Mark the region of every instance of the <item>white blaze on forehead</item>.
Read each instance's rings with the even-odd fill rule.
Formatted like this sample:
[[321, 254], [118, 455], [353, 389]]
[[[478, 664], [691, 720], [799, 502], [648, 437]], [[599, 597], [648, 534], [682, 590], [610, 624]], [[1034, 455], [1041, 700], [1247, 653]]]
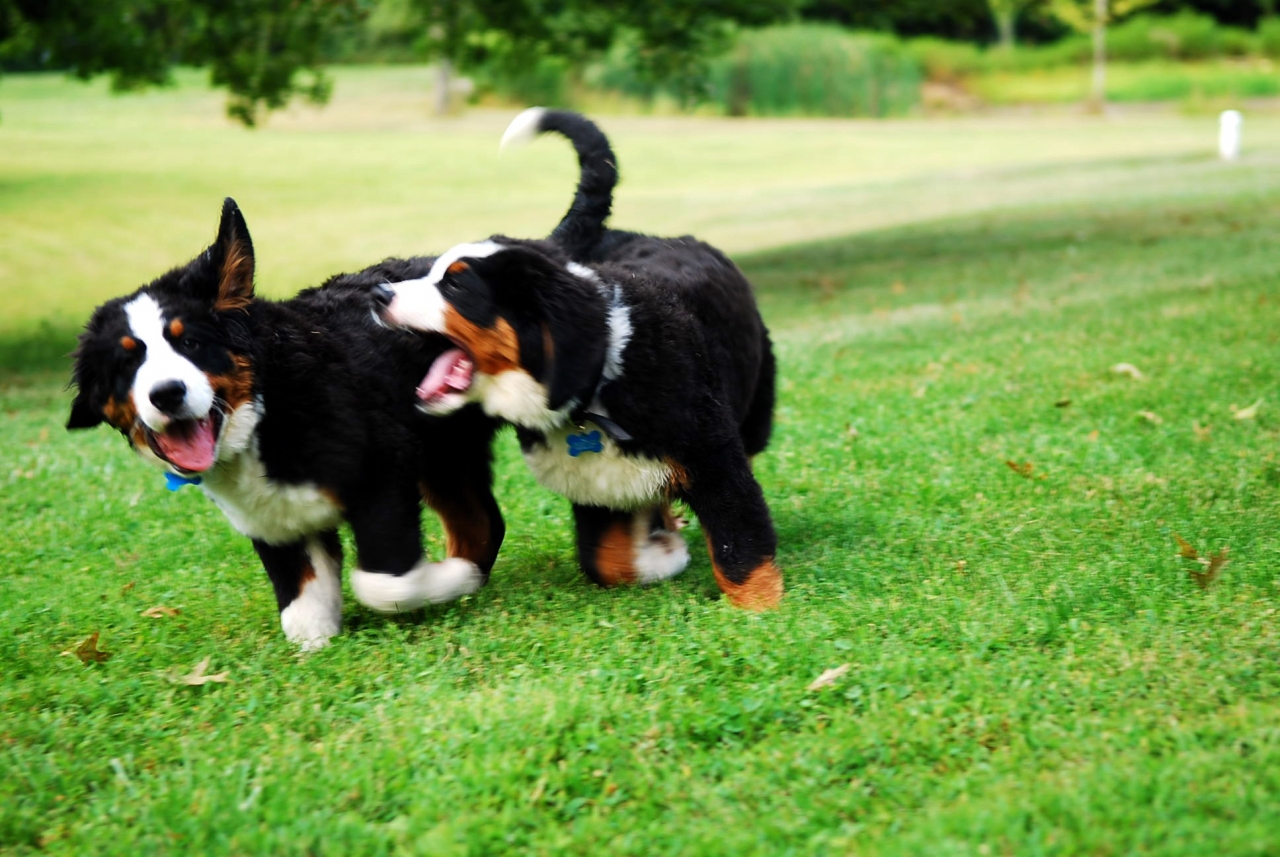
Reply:
[[492, 241], [456, 245], [438, 258], [426, 276], [418, 279], [388, 285], [395, 296], [385, 311], [386, 319], [394, 324], [422, 331], [440, 332], [444, 330], [445, 301], [438, 288], [449, 266], [464, 258], [486, 258], [506, 248]]
[[167, 381], [181, 381], [186, 387], [185, 407], [179, 411], [179, 418], [202, 418], [208, 414], [213, 404], [214, 393], [206, 375], [190, 361], [176, 352], [164, 335], [165, 320], [160, 305], [148, 294], [141, 294], [124, 307], [132, 337], [146, 346], [144, 359], [135, 376], [132, 390], [135, 405], [141, 419], [152, 430], [161, 430], [169, 423], [170, 417], [160, 412], [151, 402], [150, 393], [156, 386]]

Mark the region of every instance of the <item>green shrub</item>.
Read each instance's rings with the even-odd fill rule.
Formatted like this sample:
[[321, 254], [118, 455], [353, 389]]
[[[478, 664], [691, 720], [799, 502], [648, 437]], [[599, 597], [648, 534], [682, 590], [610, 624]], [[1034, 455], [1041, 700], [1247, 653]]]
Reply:
[[1274, 58], [1280, 58], [1280, 17], [1270, 17], [1262, 20], [1258, 25], [1257, 38], [1259, 49], [1264, 55]]
[[904, 114], [918, 103], [921, 74], [920, 62], [894, 36], [850, 33], [832, 25], [796, 24], [743, 32], [733, 50], [711, 63], [709, 86], [712, 99], [731, 115], [792, 116], [883, 116]]
[[1220, 25], [1211, 17], [1187, 11], [1170, 16], [1138, 16], [1113, 27], [1108, 31], [1107, 44], [1108, 57], [1119, 60], [1136, 60], [1157, 59], [1194, 60], [1236, 55], [1246, 55], [1256, 51], [1256, 38], [1246, 30]]
[[926, 78], [932, 81], [953, 83], [969, 75], [983, 71], [989, 64], [986, 56], [980, 48], [972, 43], [951, 41], [930, 37], [921, 37], [905, 43], [908, 51], [920, 65]]

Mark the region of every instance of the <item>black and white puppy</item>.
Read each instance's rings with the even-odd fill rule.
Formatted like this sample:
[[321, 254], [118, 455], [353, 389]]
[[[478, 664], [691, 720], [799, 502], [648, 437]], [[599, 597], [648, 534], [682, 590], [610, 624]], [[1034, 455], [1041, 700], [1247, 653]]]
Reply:
[[[429, 341], [381, 326], [372, 317], [369, 290], [380, 281], [426, 276], [432, 259], [391, 260], [278, 303], [254, 297], [254, 249], [240, 210], [230, 198], [224, 203], [217, 239], [207, 251], [129, 295], [100, 305], [89, 320], [76, 352], [73, 383], [78, 387], [67, 428], [89, 428], [105, 422], [120, 431], [139, 454], [166, 471], [172, 485], [193, 481], [253, 543], [274, 588], [285, 636], [308, 650], [320, 647], [341, 630], [340, 524], [344, 519], [353, 530], [359, 565], [351, 580], [357, 599], [380, 612], [398, 612], [467, 595], [486, 582], [505, 532], [491, 489], [490, 442], [497, 423], [474, 407], [443, 421], [424, 417], [407, 393], [443, 350]], [[434, 564], [423, 553], [420, 515], [423, 498], [443, 518], [448, 559]]]
[[554, 129], [573, 139], [585, 172], [574, 208], [549, 241], [528, 241], [500, 237], [455, 247], [436, 259], [426, 276], [385, 286], [374, 293], [387, 324], [446, 338], [453, 346], [438, 357], [416, 388], [422, 410], [442, 416], [478, 403], [487, 414], [515, 424], [526, 460], [540, 483], [573, 501], [580, 563], [587, 576], [603, 585], [653, 582], [679, 573], [688, 561], [687, 551], [671, 520], [669, 501], [683, 499], [700, 519], [712, 555], [715, 578], [732, 604], [757, 610], [776, 606], [784, 589], [775, 561], [776, 534], [748, 458], [766, 447], [772, 424], [775, 366], [770, 341], [747, 280], [721, 252], [693, 238], [661, 239], [599, 228], [610, 204], [598, 194], [616, 179], [615, 163], [598, 130], [577, 115], [543, 111], [523, 114], [512, 124], [517, 136]]

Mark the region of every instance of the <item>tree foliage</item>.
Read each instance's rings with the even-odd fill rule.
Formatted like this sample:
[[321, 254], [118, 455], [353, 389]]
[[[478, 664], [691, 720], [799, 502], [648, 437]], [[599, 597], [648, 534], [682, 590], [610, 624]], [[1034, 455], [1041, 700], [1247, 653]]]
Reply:
[[166, 83], [175, 63], [208, 65], [213, 83], [229, 90], [228, 113], [249, 126], [255, 124], [263, 110], [279, 108], [297, 94], [320, 103], [328, 97], [329, 86], [322, 69], [321, 47], [324, 34], [357, 14], [357, 0], [0, 0], [0, 59], [38, 58], [42, 66], [67, 70], [82, 78], [110, 72], [116, 90]]

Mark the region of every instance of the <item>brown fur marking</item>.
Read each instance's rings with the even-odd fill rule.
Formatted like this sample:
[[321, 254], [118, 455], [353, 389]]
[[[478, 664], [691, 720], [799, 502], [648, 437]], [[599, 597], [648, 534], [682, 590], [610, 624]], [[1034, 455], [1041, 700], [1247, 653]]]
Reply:
[[681, 491], [687, 490], [691, 485], [691, 481], [687, 470], [680, 464], [672, 458], [668, 457], [664, 459], [670, 470], [670, 476], [668, 481], [667, 490], [668, 495], [676, 494]]
[[170, 322], [169, 329], [170, 335], [175, 338], [181, 337], [185, 329], [183, 322], [179, 319], [175, 319]]
[[114, 397], [109, 398], [103, 409], [103, 414], [107, 422], [115, 428], [127, 434], [132, 444], [139, 450], [149, 449], [144, 426], [138, 418], [136, 408], [131, 393], [126, 401], [121, 402]]
[[714, 575], [718, 585], [730, 603], [739, 608], [756, 611], [762, 611], [778, 607], [783, 597], [783, 578], [772, 557], [765, 559], [760, 565], [753, 569], [742, 583], [734, 583], [726, 577], [715, 560], [711, 538], [708, 533], [707, 540], [708, 551], [712, 560]]
[[230, 372], [219, 376], [210, 375], [209, 380], [218, 398], [227, 404], [232, 410], [249, 401], [252, 396], [254, 377], [250, 361], [242, 355], [232, 354], [231, 358], [236, 367]]
[[463, 261], [455, 261], [447, 267], [446, 272], [450, 274], [458, 274], [469, 270], [469, 264]]
[[613, 586], [634, 583], [637, 575], [634, 565], [634, 545], [629, 521], [614, 521], [601, 536], [596, 548], [595, 565], [600, 582], [606, 586]]
[[420, 490], [425, 501], [440, 517], [445, 531], [447, 556], [464, 558], [479, 565], [491, 559], [492, 552], [489, 547], [490, 522], [474, 489], [464, 487], [462, 498], [438, 496], [432, 493], [426, 483], [421, 483]]
[[254, 263], [252, 256], [245, 252], [242, 242], [234, 241], [228, 250], [221, 274], [217, 298], [214, 305], [214, 310], [222, 312], [246, 309], [253, 298], [253, 285]]
[[136, 349], [137, 345], [137, 341], [132, 337], [126, 335], [121, 338], [119, 342], [122, 348], [127, 351], [132, 351]]
[[491, 376], [515, 369], [521, 369], [518, 340], [514, 331], [505, 319], [499, 318], [492, 328], [481, 327], [467, 320], [453, 306], [447, 306], [444, 313], [445, 323], [445, 333], [464, 347], [470, 354], [478, 371]]

